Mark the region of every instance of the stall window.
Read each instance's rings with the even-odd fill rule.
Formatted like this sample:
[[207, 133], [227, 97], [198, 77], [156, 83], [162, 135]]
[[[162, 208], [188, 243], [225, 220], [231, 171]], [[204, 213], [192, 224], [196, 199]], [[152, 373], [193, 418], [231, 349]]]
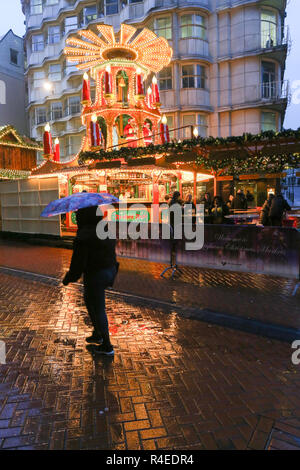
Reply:
[[44, 49], [44, 36], [40, 34], [38, 35], [33, 35], [32, 38], [32, 52], [36, 52], [43, 51]]
[[105, 1], [106, 9], [106, 15], [118, 14], [118, 0], [107, 0]]
[[60, 119], [63, 117], [62, 103], [60, 102], [55, 102], [51, 104], [51, 120], [55, 120]]
[[65, 28], [65, 34], [73, 30], [77, 30], [78, 28], [78, 20], [77, 16], [71, 16], [73, 17], [69, 17], [65, 18], [65, 25], [64, 30]]
[[173, 88], [172, 83], [172, 68], [171, 66], [169, 67], [165, 67], [159, 74], [159, 87], [161, 91], [164, 90], [169, 90]]
[[54, 26], [50, 26], [48, 29], [48, 43], [50, 44], [54, 44], [59, 42], [61, 37], [60, 28], [59, 24]]
[[30, 0], [30, 14], [33, 15], [37, 14], [41, 14], [43, 10], [43, 4], [42, 0]]
[[261, 48], [269, 48], [277, 45], [277, 14], [270, 10], [263, 10], [261, 13]]
[[39, 107], [35, 109], [35, 124], [37, 125], [45, 123], [47, 120], [47, 112], [46, 107]]
[[158, 18], [155, 20], [154, 27], [154, 32], [159, 36], [163, 37], [168, 40], [172, 40], [172, 24], [171, 17], [169, 16], [167, 17]]
[[189, 64], [191, 65], [186, 65], [182, 66], [182, 88], [206, 88], [206, 67], [198, 64]]
[[61, 71], [61, 65], [59, 64], [51, 64], [50, 66], [49, 64], [49, 69], [48, 78], [50, 82], [56, 81], [60, 81], [61, 79], [62, 74]]
[[206, 20], [203, 16], [195, 14], [191, 14], [189, 15], [182, 15], [180, 18], [180, 34], [182, 39], [187, 38], [199, 38], [205, 40], [207, 39], [206, 26]]
[[270, 112], [262, 112], [261, 115], [261, 130], [263, 131], [267, 131], [271, 130], [276, 131], [277, 129], [277, 118], [276, 113]]

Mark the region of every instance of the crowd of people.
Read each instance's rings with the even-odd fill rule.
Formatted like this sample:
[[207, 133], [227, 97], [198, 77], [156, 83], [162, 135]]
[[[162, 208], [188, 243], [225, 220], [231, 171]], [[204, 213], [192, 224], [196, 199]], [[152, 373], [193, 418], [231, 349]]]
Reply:
[[[198, 202], [204, 205], [204, 219], [205, 223], [216, 224], [229, 224], [233, 223], [231, 219], [225, 217], [235, 212], [233, 211], [247, 211], [249, 203], [254, 202], [254, 197], [248, 189], [245, 195], [242, 189], [239, 189], [235, 196], [230, 195], [226, 203], [225, 203], [221, 195], [217, 195], [212, 198], [209, 192], [206, 192]], [[272, 194], [271, 193], [265, 202], [260, 212], [259, 225], [268, 226], [282, 226], [283, 219], [286, 212], [287, 211], [292, 209], [280, 193], [276, 195]], [[193, 202], [193, 196], [189, 193], [184, 201], [182, 198], [179, 191], [175, 191], [172, 197], [168, 194], [165, 199], [167, 203], [171, 206], [176, 203], [182, 206], [186, 204], [192, 204], [193, 214], [195, 215], [196, 206]]]

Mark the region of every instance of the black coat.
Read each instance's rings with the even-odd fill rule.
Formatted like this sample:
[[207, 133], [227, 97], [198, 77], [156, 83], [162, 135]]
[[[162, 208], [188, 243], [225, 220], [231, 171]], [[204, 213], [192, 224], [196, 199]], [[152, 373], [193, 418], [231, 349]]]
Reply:
[[275, 196], [273, 200], [272, 201], [270, 208], [269, 215], [271, 218], [282, 218], [284, 212], [290, 210], [291, 210], [291, 208], [284, 198], [280, 195], [279, 196]]
[[232, 209], [241, 210], [247, 210], [248, 206], [246, 198], [243, 194], [238, 193], [234, 198], [232, 202]]
[[102, 240], [97, 237], [96, 230], [96, 226], [88, 225], [78, 230], [77, 235], [73, 243], [73, 253], [70, 268], [64, 279], [63, 283], [75, 282], [80, 278], [83, 273], [89, 274], [104, 269], [116, 266], [117, 262], [115, 249], [116, 245], [116, 240], [112, 239], [108, 239]]

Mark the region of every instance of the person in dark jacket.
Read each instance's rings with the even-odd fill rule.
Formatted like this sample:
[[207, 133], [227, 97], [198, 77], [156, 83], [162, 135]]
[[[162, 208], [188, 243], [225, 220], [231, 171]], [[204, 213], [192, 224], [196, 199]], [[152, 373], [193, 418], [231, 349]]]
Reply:
[[212, 203], [210, 193], [206, 192], [200, 202], [202, 204], [204, 204], [204, 211], [206, 216], [210, 215], [211, 207], [212, 207]]
[[114, 350], [110, 341], [107, 316], [105, 306], [105, 289], [113, 284], [114, 279], [117, 273], [117, 265], [115, 249], [116, 244], [116, 240], [110, 239], [101, 240], [97, 237], [96, 230], [97, 225], [103, 218], [96, 215], [97, 206], [78, 210], [76, 214], [78, 229], [77, 233], [73, 246], [73, 253], [69, 270], [66, 274], [63, 280], [63, 284], [67, 285], [71, 282], [76, 282], [83, 273], [84, 287], [84, 296], [85, 304], [94, 328], [93, 335], [85, 339], [89, 343], [95, 343], [93, 350], [96, 353], [108, 355], [110, 356], [114, 354]]
[[287, 202], [282, 195], [283, 194], [277, 194], [273, 199], [270, 208], [269, 215], [270, 221], [272, 226], [282, 226], [282, 222], [283, 216], [285, 211], [291, 210], [291, 208]]
[[271, 225], [270, 216], [269, 218], [270, 209], [272, 202], [275, 196], [273, 195], [275, 194], [270, 193], [268, 198], [263, 205], [263, 206], [260, 213], [259, 224], [263, 225], [264, 226], [269, 226]]
[[232, 205], [232, 209], [239, 210], [247, 210], [248, 206], [246, 197], [245, 197], [244, 193], [240, 188], [237, 192], [236, 196], [233, 198]]
[[222, 197], [217, 195], [218, 196], [215, 196], [212, 203], [211, 216], [211, 223], [214, 224], [222, 224], [226, 221], [225, 216], [229, 214], [229, 209], [226, 204], [224, 204]]

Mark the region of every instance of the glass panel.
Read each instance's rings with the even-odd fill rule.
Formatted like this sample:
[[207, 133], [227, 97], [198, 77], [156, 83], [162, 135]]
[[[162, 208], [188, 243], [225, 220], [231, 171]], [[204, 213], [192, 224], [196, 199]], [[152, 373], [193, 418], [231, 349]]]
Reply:
[[274, 130], [275, 132], [277, 129], [277, 124], [276, 113], [268, 112], [262, 112], [261, 119], [262, 117], [262, 121], [261, 125], [262, 131]]
[[162, 18], [157, 18], [156, 20], [155, 33], [159, 36], [161, 36], [168, 40], [172, 40], [172, 28], [171, 17], [166, 17]]
[[181, 38], [195, 37], [196, 38], [206, 39], [206, 33], [205, 18], [200, 15], [184, 15], [180, 17], [181, 27]]
[[159, 86], [160, 90], [165, 90], [172, 89], [172, 67], [165, 67], [159, 74]]
[[190, 126], [193, 126], [195, 125], [195, 115], [193, 114], [189, 114], [191, 115], [183, 115], [182, 125], [185, 126], [189, 126], [184, 129], [182, 129], [182, 137], [185, 138], [190, 138], [191, 136], [191, 131]]
[[107, 15], [116, 14], [118, 13], [118, 0], [106, 0], [106, 13]]
[[65, 33], [66, 35], [69, 31], [74, 30], [78, 28], [78, 21], [77, 16], [72, 16], [74, 17], [69, 17], [65, 18]]
[[54, 120], [62, 118], [62, 104], [61, 102], [51, 103], [51, 120]]
[[193, 65], [185, 65], [187, 66], [182, 66], [182, 87], [185, 88], [194, 88], [195, 86], [194, 67]]
[[33, 35], [32, 38], [32, 51], [34, 52], [43, 51], [44, 49], [44, 36], [42, 35]]
[[96, 5], [90, 5], [92, 6], [85, 7], [84, 10], [84, 16], [85, 24], [89, 23], [89, 22], [94, 20], [97, 19], [97, 9]]
[[50, 26], [48, 29], [48, 40], [49, 44], [51, 44], [58, 43], [60, 40], [60, 26], [56, 25], [58, 26]]
[[52, 81], [57, 81], [61, 80], [61, 65], [59, 64], [53, 64], [49, 66], [49, 80]]
[[265, 10], [261, 12], [261, 48], [268, 48], [273, 47], [277, 45], [277, 16], [275, 12]]
[[197, 117], [197, 125], [199, 136], [204, 137], [208, 136], [207, 135], [207, 117], [206, 115], [198, 114]]
[[45, 123], [47, 119], [46, 114], [46, 108], [42, 107], [44, 108], [40, 107], [42, 108], [36, 108], [35, 113], [35, 122], [37, 125], [40, 124]]
[[43, 10], [42, 0], [31, 0], [30, 3], [30, 14], [34, 15], [35, 14], [41, 14]]

